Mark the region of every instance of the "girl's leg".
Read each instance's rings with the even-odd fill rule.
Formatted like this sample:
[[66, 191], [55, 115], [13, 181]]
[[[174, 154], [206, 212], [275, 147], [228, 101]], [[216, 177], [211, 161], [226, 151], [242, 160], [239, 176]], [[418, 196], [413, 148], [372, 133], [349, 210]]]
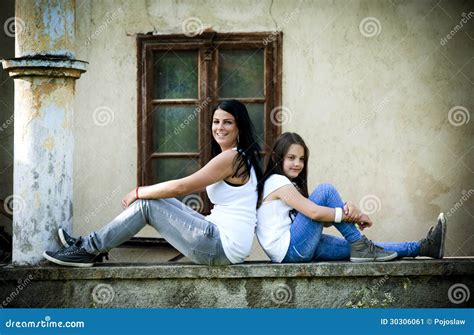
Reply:
[[297, 263], [302, 262], [310, 262], [318, 245], [322, 233], [323, 227], [321, 223], [313, 221], [302, 214], [298, 212], [290, 228], [290, 242], [288, 250], [282, 262], [284, 263], [293, 262]]
[[411, 241], [409, 242], [373, 242], [378, 246], [382, 247], [386, 251], [393, 251], [397, 252], [398, 256], [397, 258], [408, 257], [416, 257], [420, 255], [420, 241]]
[[[334, 208], [338, 207], [343, 208], [344, 204], [338, 192], [334, 186], [328, 183], [324, 183], [317, 186], [309, 198], [311, 200], [317, 204], [322, 206]], [[362, 235], [354, 224], [349, 222], [343, 222], [339, 223], [334, 223], [335, 228], [340, 232], [349, 243], [352, 243], [361, 239]], [[315, 201], [322, 195], [324, 195], [325, 202], [326, 203], [322, 204]]]
[[[351, 243], [361, 240], [362, 235], [354, 224], [347, 222], [333, 223], [337, 230], [344, 236], [345, 240], [329, 235], [321, 234], [313, 259], [318, 260], [333, 260], [350, 259]], [[319, 185], [308, 198], [319, 205], [333, 208], [338, 207], [342, 208], [344, 204], [338, 192], [333, 185], [325, 183]], [[387, 251], [397, 252], [399, 258], [404, 257], [415, 257], [419, 254], [420, 244], [417, 240], [412, 242], [384, 242], [375, 244], [383, 248]], [[320, 202], [321, 196], [325, 201]]]
[[[323, 226], [321, 222], [314, 221], [299, 212], [296, 216], [290, 229], [290, 245], [283, 262], [308, 262], [313, 259], [321, 237]], [[339, 195], [333, 186], [329, 184], [321, 184], [314, 190], [309, 199], [318, 205], [329, 207], [343, 207], [343, 203]], [[349, 242], [359, 240], [362, 236], [354, 225], [346, 222], [335, 224], [336, 226]]]
[[[348, 260], [350, 257], [351, 246], [346, 240], [332, 235], [322, 234], [320, 241], [316, 250], [314, 260], [317, 261], [327, 260], [325, 261], [336, 260]], [[409, 242], [375, 242], [375, 244], [382, 247], [388, 251], [394, 251], [398, 254], [397, 258], [410, 257], [415, 257], [420, 255], [420, 241], [411, 241]]]
[[349, 260], [350, 256], [351, 247], [349, 242], [342, 238], [331, 235], [326, 234], [322, 234], [319, 244], [314, 256], [313, 261], [320, 261], [343, 260]]
[[205, 220], [203, 216], [196, 212], [192, 213], [192, 209], [182, 207], [178, 201], [166, 199], [158, 200], [137, 200], [111, 222], [97, 232], [93, 232], [87, 237], [83, 239], [83, 244], [86, 251], [93, 254], [106, 252], [131, 238], [148, 223], [158, 230], [163, 237], [179, 251], [195, 263], [211, 265], [230, 264], [223, 251], [218, 228], [210, 222]]

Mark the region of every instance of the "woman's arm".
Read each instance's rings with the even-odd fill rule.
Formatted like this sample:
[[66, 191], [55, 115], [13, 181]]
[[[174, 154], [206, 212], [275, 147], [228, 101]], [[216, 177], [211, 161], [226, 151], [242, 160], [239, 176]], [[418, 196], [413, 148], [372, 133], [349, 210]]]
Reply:
[[[233, 174], [233, 164], [234, 158], [237, 152], [233, 150], [226, 150], [212, 159], [202, 168], [193, 174], [189, 176], [180, 179], [168, 181], [148, 186], [143, 186], [138, 189], [138, 198], [143, 199], [151, 199], [172, 198], [203, 190], [207, 186], [219, 181], [227, 178]], [[136, 189], [134, 189], [126, 195], [122, 201], [123, 207], [127, 207], [136, 200]]]
[[[293, 208], [302, 213], [313, 220], [323, 222], [334, 222], [335, 216], [335, 209], [318, 205], [306, 198], [292, 185], [285, 185], [270, 194], [274, 200], [276, 198], [283, 201]], [[342, 220], [347, 220], [347, 216], [345, 212], [343, 212]]]

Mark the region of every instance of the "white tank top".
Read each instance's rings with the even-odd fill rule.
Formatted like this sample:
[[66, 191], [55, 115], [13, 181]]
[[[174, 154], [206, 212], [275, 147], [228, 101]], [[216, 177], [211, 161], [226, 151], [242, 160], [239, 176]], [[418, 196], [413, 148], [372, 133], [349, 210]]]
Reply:
[[206, 187], [206, 190], [209, 198], [214, 205], [210, 215], [206, 216], [206, 220], [215, 224], [219, 229], [224, 252], [229, 260], [234, 264], [243, 262], [250, 254], [257, 220], [256, 213], [256, 206], [258, 197], [257, 192], [257, 180], [254, 169], [252, 166], [249, 181], [241, 186], [231, 186], [222, 180]]
[[[258, 222], [256, 232], [258, 240], [263, 249], [272, 261], [279, 263], [283, 260], [288, 250], [290, 242], [290, 230], [292, 221], [288, 213], [293, 209], [283, 201], [278, 199], [263, 202], [257, 212]], [[285, 176], [277, 174], [273, 174], [265, 181], [262, 200], [265, 199], [269, 194], [286, 185], [292, 185], [291, 181]]]

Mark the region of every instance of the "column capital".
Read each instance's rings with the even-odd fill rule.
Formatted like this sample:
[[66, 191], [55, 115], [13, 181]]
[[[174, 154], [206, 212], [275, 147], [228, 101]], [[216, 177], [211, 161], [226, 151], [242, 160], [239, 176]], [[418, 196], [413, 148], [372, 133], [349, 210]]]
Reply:
[[30, 56], [28, 57], [20, 57], [9, 59], [3, 59], [2, 62], [3, 69], [9, 73], [10, 77], [14, 78], [35, 76], [58, 77], [70, 77], [77, 79], [86, 71], [88, 62], [63, 57], [39, 56]]

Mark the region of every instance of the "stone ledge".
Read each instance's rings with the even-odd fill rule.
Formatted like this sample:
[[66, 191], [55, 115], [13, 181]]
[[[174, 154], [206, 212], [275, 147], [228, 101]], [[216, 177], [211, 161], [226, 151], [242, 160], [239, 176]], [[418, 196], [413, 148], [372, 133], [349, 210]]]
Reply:
[[267, 262], [248, 262], [237, 265], [215, 267], [198, 265], [187, 263], [136, 264], [118, 263], [106, 263], [90, 268], [71, 268], [56, 266], [48, 264], [40, 267], [19, 267], [7, 266], [0, 269], [0, 277], [6, 281], [33, 276], [34, 280], [77, 280], [100, 279], [149, 279], [218, 278], [282, 278], [315, 277], [343, 277], [350, 276], [363, 277], [382, 276], [386, 275], [393, 276], [435, 276], [474, 275], [474, 257], [457, 257], [437, 260], [418, 258], [383, 263], [377, 262], [360, 263], [342, 262], [330, 262], [278, 264], [274, 264]]
[[[107, 263], [100, 266], [85, 269], [58, 267], [50, 265], [35, 267], [0, 267], [0, 307], [48, 308], [178, 308], [183, 307], [198, 308], [306, 308], [363, 307], [422, 308], [431, 307], [474, 308], [474, 299], [464, 299], [474, 287], [474, 257], [462, 258], [447, 258], [442, 260], [420, 259], [407, 259], [395, 262], [354, 264], [349, 262], [327, 262], [304, 264], [273, 264], [266, 262], [249, 262], [238, 265], [213, 267], [179, 263], [147, 264], [138, 264]], [[453, 303], [452, 288], [460, 289], [461, 296], [453, 296], [463, 301]]]

